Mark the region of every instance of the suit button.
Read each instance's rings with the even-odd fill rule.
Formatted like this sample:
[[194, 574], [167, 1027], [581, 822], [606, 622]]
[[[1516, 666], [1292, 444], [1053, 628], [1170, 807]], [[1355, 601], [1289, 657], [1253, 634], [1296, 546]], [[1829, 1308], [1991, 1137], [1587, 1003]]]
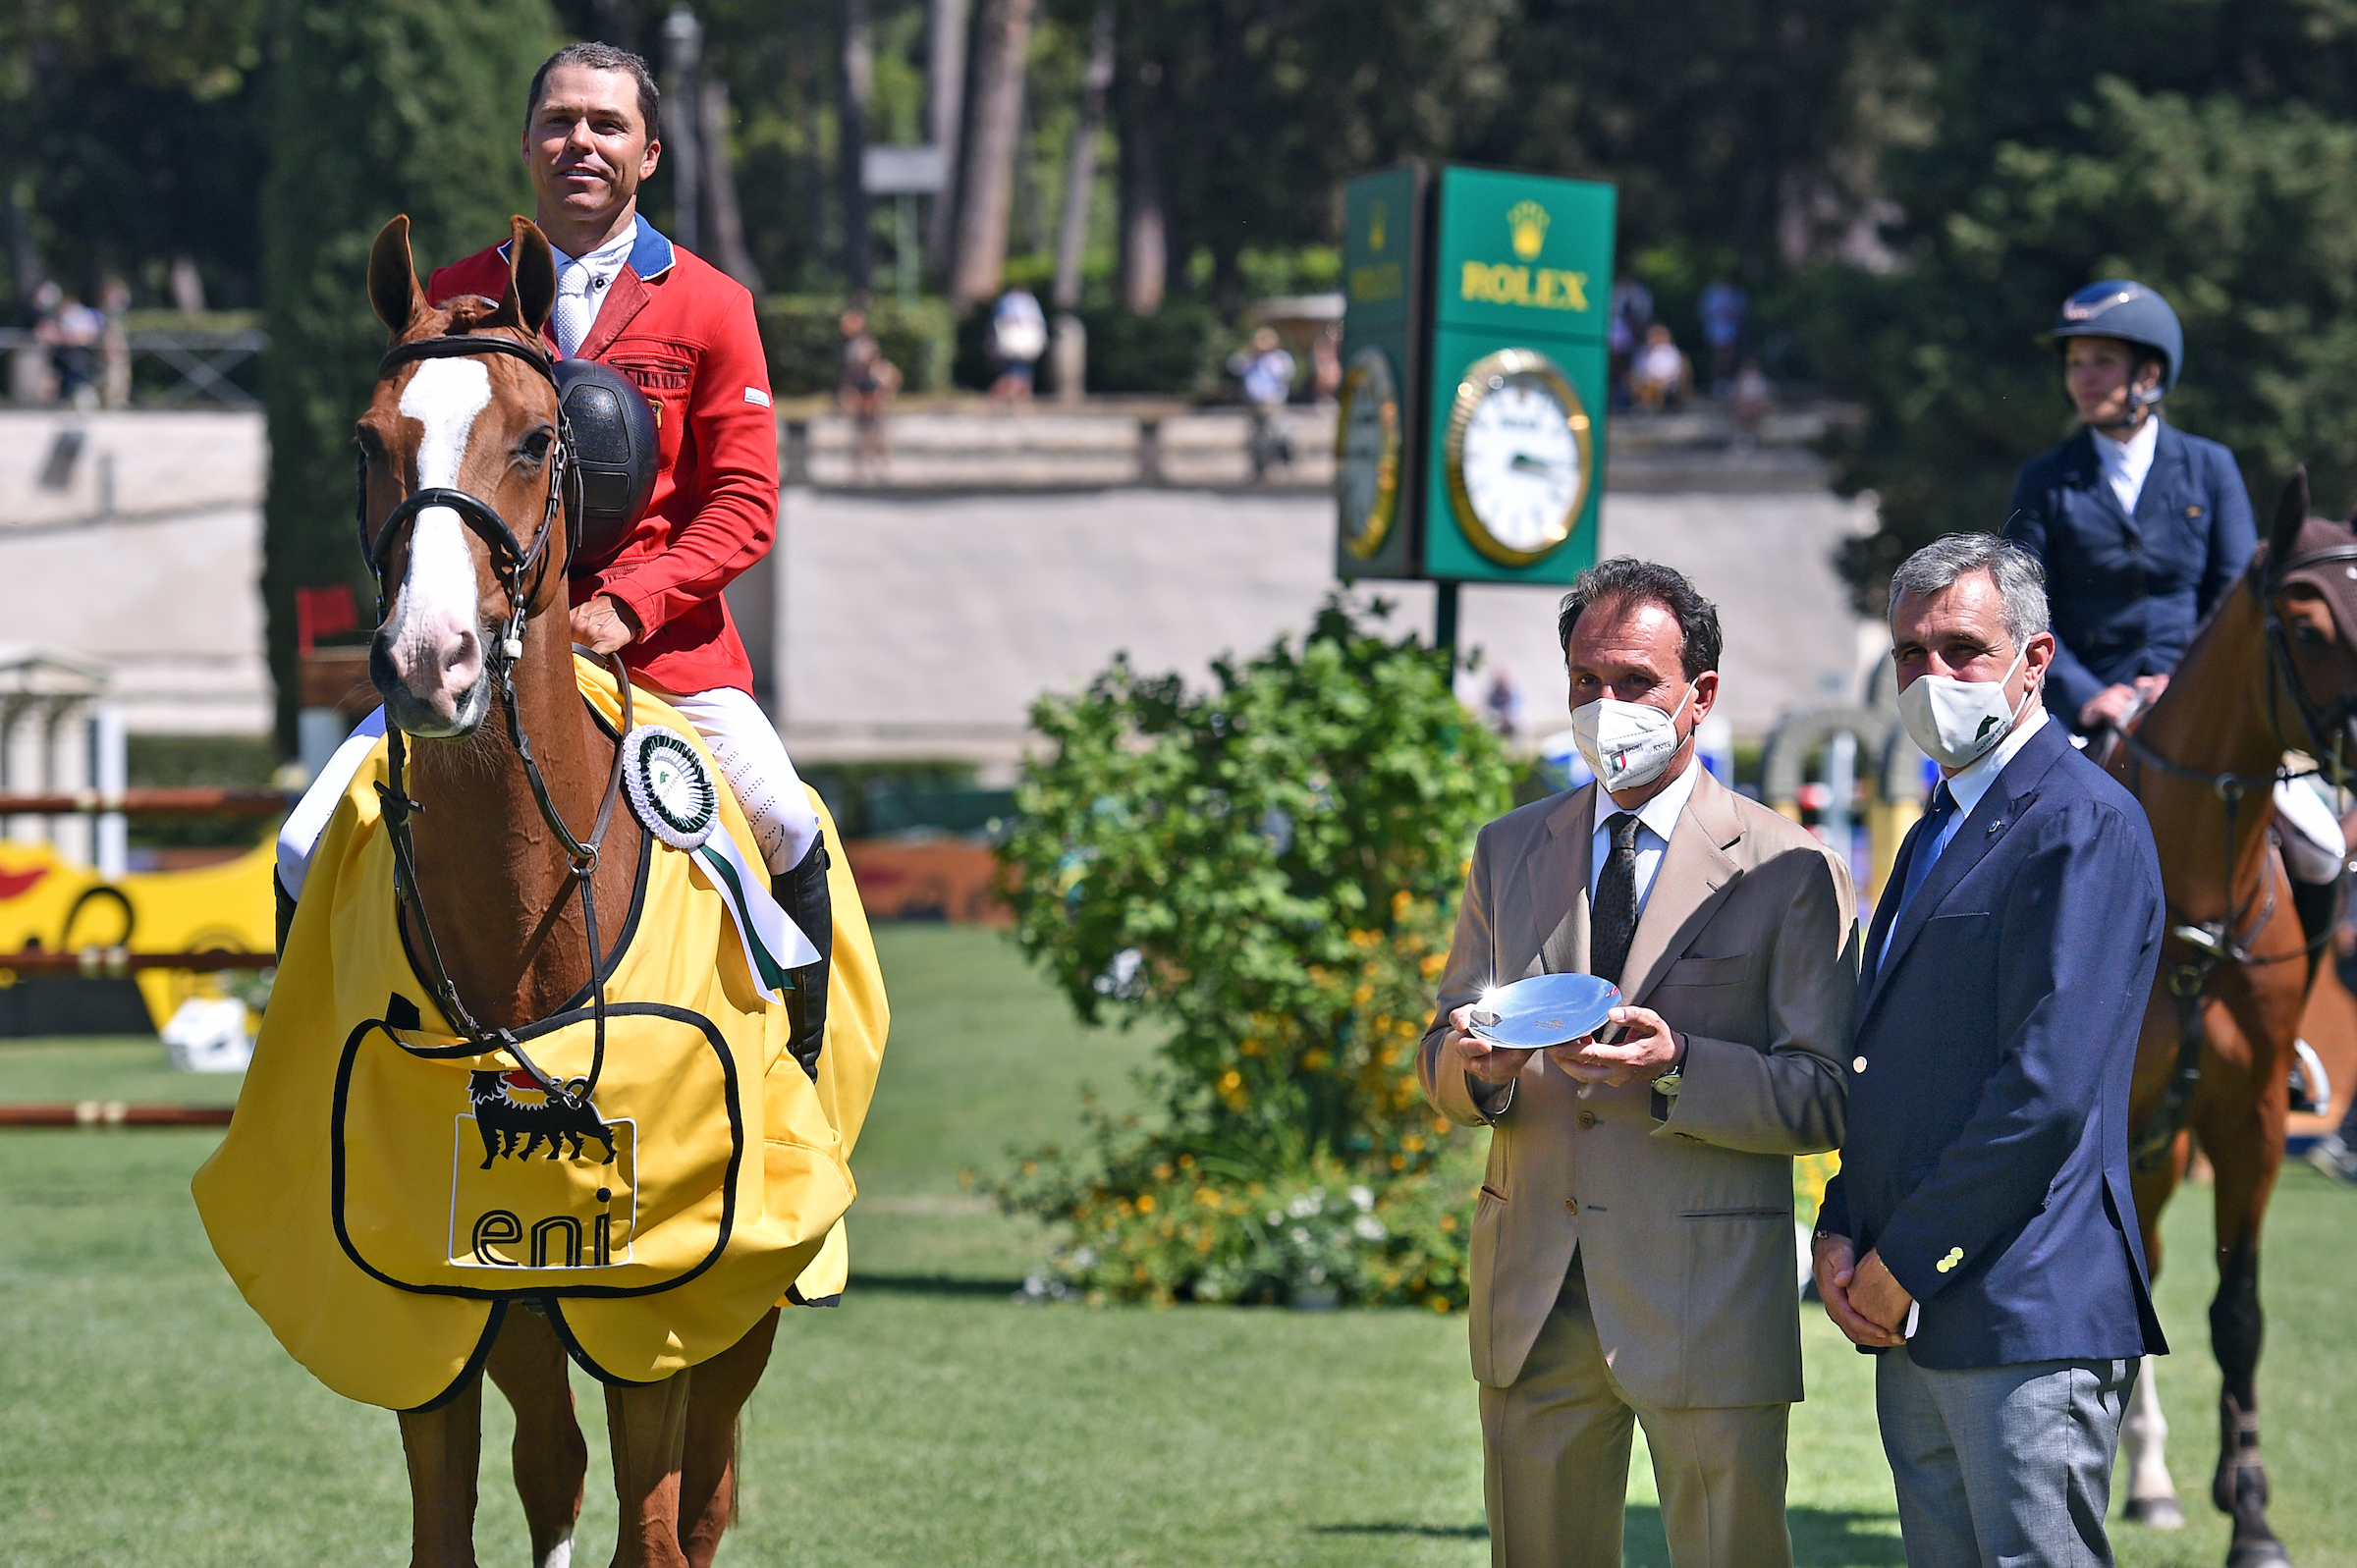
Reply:
[[1867, 1069], [1868, 1059], [1862, 1054], [1852, 1059], [1851, 1070], [1855, 1073], [1862, 1073]]
[[1575, 1216], [1579, 1213], [1579, 1206], [1576, 1199], [1566, 1199], [1566, 1208], [1569, 1213]]
[[1594, 1127], [1599, 1119], [1592, 1110], [1583, 1110], [1578, 1113], [1577, 1124], [1584, 1129]]

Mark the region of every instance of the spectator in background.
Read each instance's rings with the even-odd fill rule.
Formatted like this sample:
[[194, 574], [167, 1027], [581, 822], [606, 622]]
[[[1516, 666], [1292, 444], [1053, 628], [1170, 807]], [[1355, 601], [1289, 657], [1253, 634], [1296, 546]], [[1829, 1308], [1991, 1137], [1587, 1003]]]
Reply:
[[1677, 348], [1668, 325], [1657, 322], [1646, 330], [1643, 347], [1636, 353], [1628, 377], [1631, 396], [1637, 406], [1653, 412], [1672, 404], [1681, 403], [1691, 394], [1691, 368], [1684, 353]]
[[1740, 441], [1746, 444], [1756, 443], [1759, 429], [1772, 401], [1772, 388], [1756, 357], [1744, 356], [1736, 373], [1732, 389], [1732, 417]]
[[132, 387], [130, 351], [124, 318], [132, 303], [132, 294], [127, 284], [119, 278], [109, 278], [101, 285], [99, 306], [104, 324], [101, 337], [103, 367], [102, 402], [110, 408], [129, 407]]
[[1521, 722], [1522, 696], [1509, 672], [1501, 667], [1493, 677], [1485, 701], [1493, 730], [1503, 738], [1512, 739], [1519, 730]]
[[1748, 302], [1745, 292], [1729, 281], [1719, 278], [1706, 287], [1698, 303], [1704, 339], [1711, 351], [1712, 394], [1725, 400], [1732, 392], [1737, 363], [1737, 354], [1745, 324]]
[[1331, 323], [1321, 330], [1312, 345], [1312, 394], [1314, 401], [1320, 404], [1332, 404], [1338, 397], [1343, 374], [1340, 351], [1342, 339], [1342, 329], [1340, 323]]
[[1273, 411], [1288, 401], [1297, 367], [1293, 356], [1282, 347], [1276, 329], [1265, 325], [1255, 331], [1248, 346], [1232, 355], [1227, 368], [1239, 379], [1244, 400], [1252, 414], [1250, 452], [1254, 481], [1263, 478], [1270, 467], [1291, 462], [1290, 438], [1274, 424]]
[[35, 329], [36, 339], [48, 349], [59, 400], [82, 409], [95, 406], [98, 398], [96, 350], [106, 326], [105, 317], [52, 281], [44, 284], [35, 298], [42, 314]]
[[1033, 294], [1015, 286], [1003, 293], [994, 307], [989, 331], [988, 353], [998, 372], [989, 392], [993, 398], [1027, 402], [1032, 396], [1037, 362], [1048, 347], [1048, 328], [1044, 312]]
[[903, 382], [902, 374], [884, 355], [879, 342], [869, 330], [863, 300], [855, 300], [844, 313], [839, 323], [845, 340], [843, 372], [838, 391], [839, 406], [852, 417], [854, 427], [853, 483], [871, 483], [889, 469], [890, 456], [887, 417]]
[[1637, 350], [1652, 319], [1653, 303], [1649, 289], [1633, 278], [1623, 277], [1615, 283], [1611, 296], [1608, 326], [1609, 381], [1615, 402], [1623, 407], [1629, 403], [1628, 378]]

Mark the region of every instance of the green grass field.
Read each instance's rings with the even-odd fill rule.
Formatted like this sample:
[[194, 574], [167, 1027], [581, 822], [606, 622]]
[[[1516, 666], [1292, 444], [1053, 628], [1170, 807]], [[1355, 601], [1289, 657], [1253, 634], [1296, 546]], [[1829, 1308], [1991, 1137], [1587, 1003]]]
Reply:
[[[1486, 1561], [1474, 1395], [1459, 1319], [1410, 1311], [1310, 1315], [1272, 1311], [1018, 1305], [1010, 1296], [1043, 1249], [1036, 1229], [986, 1211], [959, 1187], [959, 1171], [999, 1166], [1008, 1147], [1070, 1135], [1083, 1081], [1120, 1100], [1150, 1040], [1079, 1029], [999, 937], [966, 929], [910, 926], [879, 933], [897, 1019], [875, 1113], [858, 1153], [853, 1287], [840, 1311], [791, 1314], [747, 1421], [743, 1518], [723, 1562], [830, 1565], [1476, 1564]], [[186, 1184], [217, 1135], [180, 1131], [0, 1131], [0, 1320], [17, 1325], [0, 1372], [0, 1565], [258, 1565], [405, 1562], [408, 1505], [394, 1419], [329, 1394], [282, 1353], [210, 1258]], [[2357, 1386], [2357, 1199], [2295, 1167], [2275, 1203], [2266, 1271], [2271, 1345], [2262, 1380], [2278, 1527], [2302, 1568], [2357, 1563], [2357, 1440], [2343, 1412]], [[1825, 1568], [1903, 1562], [1872, 1413], [1869, 1369], [1811, 1308], [1804, 1318], [1811, 1396], [1792, 1424], [1792, 1524], [1799, 1562]], [[2217, 1379], [2205, 1349], [2207, 1210], [2183, 1201], [2171, 1212], [2162, 1311], [2180, 1353], [2162, 1364], [2191, 1528], [2169, 1538], [2119, 1526], [2114, 1539], [2124, 1565], [2216, 1568], [2226, 1533], [2206, 1502]], [[226, 1101], [235, 1082], [168, 1074], [153, 1043], [0, 1044], [0, 1100]], [[481, 1559], [491, 1565], [525, 1562], [521, 1517], [504, 1474], [508, 1425], [497, 1397], [487, 1400]], [[1641, 1458], [1630, 1493], [1629, 1563], [1668, 1563]], [[604, 1562], [614, 1515], [598, 1458], [576, 1562]], [[587, 1426], [603, 1414], [595, 1384], [576, 1374]]]

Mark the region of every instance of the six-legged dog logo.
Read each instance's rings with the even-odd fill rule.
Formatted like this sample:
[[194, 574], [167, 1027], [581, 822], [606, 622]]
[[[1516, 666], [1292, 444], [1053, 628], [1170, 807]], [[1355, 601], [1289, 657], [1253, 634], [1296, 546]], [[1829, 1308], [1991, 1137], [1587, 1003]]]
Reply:
[[535, 1091], [540, 1086], [527, 1074], [521, 1071], [472, 1070], [468, 1093], [485, 1151], [481, 1169], [489, 1169], [496, 1158], [529, 1159], [545, 1140], [548, 1160], [560, 1159], [563, 1144], [570, 1143], [573, 1160], [585, 1159], [584, 1140], [595, 1139], [606, 1147], [602, 1163], [612, 1164], [617, 1157], [614, 1135], [587, 1096], [587, 1080], [576, 1078], [567, 1084], [563, 1095], [550, 1094], [542, 1104], [520, 1102], [508, 1093], [510, 1087]]

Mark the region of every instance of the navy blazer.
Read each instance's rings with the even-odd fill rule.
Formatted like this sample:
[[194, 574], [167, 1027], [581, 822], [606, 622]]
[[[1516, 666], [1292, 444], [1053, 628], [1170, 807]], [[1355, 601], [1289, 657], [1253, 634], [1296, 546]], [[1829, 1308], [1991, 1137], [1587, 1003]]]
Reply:
[[2056, 717], [2074, 730], [2084, 704], [2108, 685], [2173, 672], [2194, 631], [2250, 562], [2258, 545], [2251, 508], [2236, 462], [2226, 447], [2160, 423], [2153, 461], [2131, 518], [2102, 475], [2091, 431], [2083, 427], [2059, 447], [2020, 469], [2003, 534], [2038, 555], [2045, 565], [2057, 651], [2048, 679]]
[[[1902, 913], [1885, 897], [1868, 938], [1841, 1167], [1825, 1196], [1817, 1228], [1874, 1250], [1922, 1308], [1910, 1354], [1920, 1366], [1948, 1370], [2062, 1359], [2111, 1359], [2165, 1352], [2132, 1201], [2126, 1122], [2137, 1041], [2165, 926], [2162, 878], [2153, 837], [2140, 804], [2048, 723], [2001, 771]], [[1896, 891], [1924, 831], [1918, 823], [1888, 884]], [[1874, 962], [1897, 915], [1886, 961]]]

